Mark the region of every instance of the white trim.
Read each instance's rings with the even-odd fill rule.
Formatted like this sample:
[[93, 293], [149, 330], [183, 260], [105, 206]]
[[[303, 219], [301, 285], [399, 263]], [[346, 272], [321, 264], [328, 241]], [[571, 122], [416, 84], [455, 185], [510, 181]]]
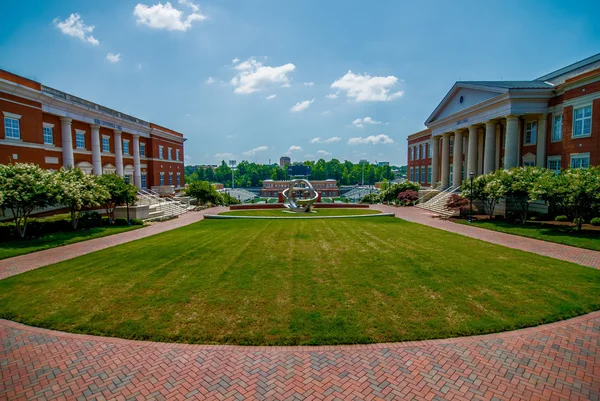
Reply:
[[78, 134], [84, 134], [85, 136], [86, 132], [85, 130], [75, 129], [75, 133]]
[[[593, 107], [592, 103], [587, 103], [580, 106], [574, 107], [576, 106], [573, 107], [572, 112], [572, 125], [571, 138], [572, 140], [590, 137], [592, 133], [593, 123]], [[590, 109], [590, 133], [588, 134], [579, 135], [575, 136], [576, 117], [575, 114], [576, 109], [581, 109], [586, 108], [589, 107]]]
[[49, 123], [45, 122], [43, 122], [43, 128], [49, 128], [53, 129], [54, 128], [54, 124]]
[[63, 151], [61, 147], [52, 146], [45, 144], [34, 143], [24, 142], [18, 139], [6, 138], [8, 139], [0, 139], [0, 145], [5, 145], [19, 147], [38, 149], [41, 149], [49, 151], [56, 151], [60, 152]]
[[573, 159], [587, 159], [588, 161], [588, 168], [590, 165], [590, 153], [588, 152], [584, 152], [582, 153], [572, 153], [568, 156], [570, 156], [569, 161], [569, 167], [572, 168], [572, 165]]
[[17, 114], [12, 113], [4, 111], [3, 112], [4, 117], [20, 120], [22, 116]]
[[73, 151], [74, 154], [81, 154], [88, 155], [92, 155], [92, 152], [93, 151], [80, 148], [75, 148]]
[[[538, 128], [538, 121], [537, 119], [533, 119], [531, 120], [526, 120], [524, 121], [523, 138], [523, 146], [530, 146], [535, 145], [537, 144]], [[535, 141], [530, 142], [526, 142], [527, 134], [527, 124], [531, 124], [531, 131], [533, 134], [533, 124], [535, 124]]]
[[12, 100], [0, 97], [0, 100], [15, 104], [23, 106], [32, 108], [38, 110], [42, 110], [41, 107], [38, 107], [30, 105]]

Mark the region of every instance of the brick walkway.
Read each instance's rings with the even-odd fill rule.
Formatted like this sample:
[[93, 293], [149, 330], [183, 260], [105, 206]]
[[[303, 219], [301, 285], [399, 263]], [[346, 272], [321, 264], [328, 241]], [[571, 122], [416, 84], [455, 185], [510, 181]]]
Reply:
[[162, 344], [71, 334], [30, 327], [0, 319], [0, 399], [106, 399], [171, 400], [175, 399], [230, 400], [254, 399], [259, 400], [369, 400], [373, 399], [400, 400], [464, 399], [493, 400], [598, 400], [600, 396], [600, 311], [574, 319], [513, 332], [468, 338], [405, 343], [325, 347], [247, 347]]
[[194, 223], [203, 219], [203, 214], [216, 214], [229, 209], [224, 207], [216, 207], [197, 212], [189, 212], [179, 216], [178, 218], [135, 230], [101, 238], [93, 239], [60, 247], [45, 250], [2, 260], [0, 260], [0, 280], [5, 278], [31, 270], [56, 263], [110, 247], [139, 239], [187, 225]]
[[562, 260], [600, 269], [600, 252], [549, 242], [494, 231], [462, 224], [455, 223], [437, 218], [435, 213], [414, 207], [393, 207], [382, 205], [373, 205], [372, 208], [386, 212], [395, 213], [396, 217], [409, 221], [418, 223], [463, 235], [500, 245], [508, 247], [538, 254]]

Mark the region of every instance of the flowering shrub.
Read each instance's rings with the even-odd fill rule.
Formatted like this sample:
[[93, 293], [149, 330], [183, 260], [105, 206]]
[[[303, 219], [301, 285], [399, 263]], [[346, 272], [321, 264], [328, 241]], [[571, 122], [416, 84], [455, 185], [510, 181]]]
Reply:
[[457, 194], [451, 194], [448, 198], [445, 205], [445, 209], [453, 211], [457, 211], [461, 217], [470, 209], [470, 203], [469, 199]]
[[404, 191], [399, 193], [397, 197], [399, 204], [403, 206], [410, 206], [414, 205], [417, 201], [419, 197], [417, 191], [413, 190], [406, 190]]

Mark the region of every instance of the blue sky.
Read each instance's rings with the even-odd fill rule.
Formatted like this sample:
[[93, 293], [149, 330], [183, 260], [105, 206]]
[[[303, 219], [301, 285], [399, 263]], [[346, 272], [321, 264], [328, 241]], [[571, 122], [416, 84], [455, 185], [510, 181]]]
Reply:
[[156, 0], [84, 1], [19, 0], [3, 3], [0, 30], [0, 68], [37, 80], [45, 84], [184, 133], [186, 137], [186, 162], [195, 164], [214, 163], [232, 158], [266, 163], [287, 154], [294, 160], [332, 158], [406, 163], [406, 136], [424, 128], [423, 123], [456, 80], [532, 79], [600, 51], [600, 1], [532, 1], [462, 1], [212, 0], [208, 1], [172, 0], [169, 6]]

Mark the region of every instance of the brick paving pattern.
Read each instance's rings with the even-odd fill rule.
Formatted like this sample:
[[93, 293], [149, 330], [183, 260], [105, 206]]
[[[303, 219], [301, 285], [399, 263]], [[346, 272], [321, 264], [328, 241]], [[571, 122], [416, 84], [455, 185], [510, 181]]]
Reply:
[[471, 226], [456, 223], [438, 218], [437, 214], [415, 207], [393, 207], [382, 205], [373, 205], [372, 208], [386, 212], [395, 213], [396, 217], [406, 220], [467, 236], [488, 242], [508, 247], [538, 254], [586, 266], [600, 269], [600, 252], [596, 251], [554, 243], [508, 234]]
[[453, 400], [600, 400], [600, 311], [562, 322], [506, 333], [467, 338], [387, 344], [315, 347], [249, 347], [164, 344], [71, 334], [30, 327], [0, 319], [0, 399], [52, 400], [57, 399], [178, 400], [191, 399], [214, 400]]
[[224, 207], [216, 207], [197, 212], [188, 212], [175, 219], [155, 224], [142, 228], [128, 232], [121, 233], [68, 245], [36, 252], [2, 260], [0, 260], [0, 280], [21, 273], [41, 267], [53, 264], [117, 245], [139, 239], [170, 230], [191, 224], [201, 220], [205, 214], [217, 214], [229, 209]]

